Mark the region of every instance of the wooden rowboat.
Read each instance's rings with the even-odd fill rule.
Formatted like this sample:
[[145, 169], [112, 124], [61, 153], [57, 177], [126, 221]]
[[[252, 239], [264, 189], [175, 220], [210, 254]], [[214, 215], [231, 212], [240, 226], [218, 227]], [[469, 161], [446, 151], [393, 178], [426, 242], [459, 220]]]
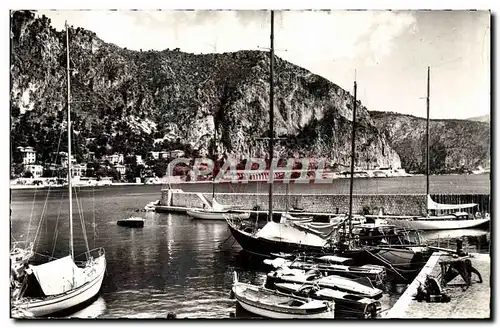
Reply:
[[301, 318], [308, 319], [334, 319], [334, 302], [321, 301], [285, 295], [276, 291], [268, 289], [264, 287], [239, 282], [235, 271], [234, 276], [234, 281], [232, 291], [238, 303], [247, 311], [267, 318], [278, 319], [297, 319]]

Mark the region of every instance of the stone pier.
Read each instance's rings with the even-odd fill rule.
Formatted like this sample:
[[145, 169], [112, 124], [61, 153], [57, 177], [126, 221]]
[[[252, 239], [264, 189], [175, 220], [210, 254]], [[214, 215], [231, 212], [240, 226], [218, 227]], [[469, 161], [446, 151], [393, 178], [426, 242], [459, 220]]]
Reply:
[[[359, 214], [368, 212], [371, 214], [377, 214], [381, 211], [387, 215], [420, 215], [425, 213], [426, 205], [426, 195], [407, 195], [390, 195], [378, 194], [374, 195], [364, 194], [364, 195], [353, 195], [353, 212]], [[304, 208], [307, 212], [328, 213], [347, 213], [349, 210], [349, 195], [339, 194], [306, 194], [308, 193], [288, 195], [278, 193], [273, 196], [273, 209], [276, 211], [285, 211], [287, 207]], [[203, 208], [203, 203], [201, 195], [210, 200], [213, 197], [211, 193], [184, 192], [178, 189], [163, 189], [159, 205], [166, 206], [196, 208]], [[257, 206], [264, 210], [268, 210], [268, 202], [269, 198], [267, 193], [216, 193], [216, 198], [219, 203], [226, 205], [238, 205], [245, 209], [250, 210]]]

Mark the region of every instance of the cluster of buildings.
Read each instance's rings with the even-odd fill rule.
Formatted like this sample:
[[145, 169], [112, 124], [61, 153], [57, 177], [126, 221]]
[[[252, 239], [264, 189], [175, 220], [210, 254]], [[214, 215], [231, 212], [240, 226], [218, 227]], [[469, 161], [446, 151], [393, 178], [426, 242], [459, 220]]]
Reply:
[[[73, 155], [68, 159], [67, 152], [59, 152], [56, 157], [55, 163], [47, 165], [41, 165], [37, 160], [37, 154], [33, 147], [17, 147], [17, 151], [22, 164], [24, 173], [29, 172], [33, 178], [39, 178], [43, 176], [45, 170], [55, 172], [68, 166], [68, 160], [72, 162], [72, 177], [78, 179], [87, 175], [87, 171], [94, 168], [86, 163], [93, 163], [97, 160], [94, 153], [90, 152], [84, 156], [85, 163], [78, 163]], [[141, 165], [147, 168], [145, 161], [141, 155], [125, 155], [118, 153], [110, 155], [105, 155], [98, 161], [101, 165], [105, 165], [108, 169], [113, 168], [122, 176], [126, 175], [127, 167], [125, 164], [125, 158], [135, 156], [135, 162], [137, 166]], [[174, 150], [172, 151], [152, 151], [148, 153], [148, 157], [155, 160], [183, 157], [185, 152], [181, 150]]]

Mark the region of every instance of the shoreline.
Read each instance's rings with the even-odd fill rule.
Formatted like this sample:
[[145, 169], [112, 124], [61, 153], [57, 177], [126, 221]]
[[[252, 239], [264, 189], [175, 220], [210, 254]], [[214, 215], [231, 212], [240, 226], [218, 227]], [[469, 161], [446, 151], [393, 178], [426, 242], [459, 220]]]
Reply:
[[[152, 183], [136, 182], [120, 182], [92, 185], [83, 185], [73, 184], [74, 187], [83, 188], [94, 187], [105, 188], [103, 187], [124, 186], [146, 186], [150, 185], [163, 186], [176, 185], [174, 186], [191, 185], [204, 185], [213, 184], [213, 181], [209, 180], [203, 180], [201, 181], [174, 181], [170, 182], [164, 181], [160, 181]], [[37, 189], [50, 189], [48, 188], [57, 189], [67, 187], [67, 184], [63, 185], [45, 185], [23, 184], [12, 183], [16, 180], [10, 180], [10, 190]], [[405, 178], [409, 179], [416, 178], [420, 178], [425, 175], [414, 174], [416, 175], [404, 177], [399, 176], [387, 177], [355, 177], [354, 180], [377, 181], [381, 181]], [[250, 180], [246, 181], [228, 179], [219, 181], [215, 184], [226, 185], [226, 184], [233, 185], [245, 185], [253, 183], [268, 183], [267, 179]], [[288, 184], [293, 184], [304, 185], [315, 184], [316, 180], [314, 179], [293, 179], [288, 182]], [[465, 177], [472, 176], [476, 176], [478, 175], [458, 174], [447, 174], [438, 176], [460, 176]], [[349, 179], [350, 178], [340, 177], [329, 180], [326, 184], [330, 184], [336, 181]], [[274, 179], [273, 183], [280, 184], [285, 184], [284, 179]], [[320, 185], [324, 185], [326, 183], [316, 182]]]

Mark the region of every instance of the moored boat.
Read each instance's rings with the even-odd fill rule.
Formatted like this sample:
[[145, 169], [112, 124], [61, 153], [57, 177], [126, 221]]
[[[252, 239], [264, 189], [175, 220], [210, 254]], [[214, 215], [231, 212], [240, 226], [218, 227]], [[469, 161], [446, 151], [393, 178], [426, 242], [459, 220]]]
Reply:
[[277, 269], [279, 268], [286, 267], [293, 269], [297, 269], [309, 271], [310, 270], [317, 270], [323, 273], [327, 273], [329, 276], [333, 274], [346, 277], [366, 277], [373, 282], [380, 283], [384, 281], [387, 272], [383, 266], [373, 265], [350, 266], [335, 264], [321, 263], [309, 261], [301, 261], [297, 260], [293, 261], [287, 261], [286, 259], [276, 259], [271, 260], [267, 259], [263, 262]]
[[[229, 212], [224, 210], [220, 211], [215, 210], [197, 209], [191, 209], [186, 211], [186, 214], [195, 219], [210, 220], [225, 220], [227, 215], [229, 214]], [[247, 219], [250, 217], [250, 213], [231, 213], [231, 215], [240, 219]]]
[[336, 275], [324, 276], [319, 271], [315, 270], [306, 271], [297, 269], [284, 268], [268, 273], [266, 280], [266, 285], [269, 286], [278, 282], [284, 282], [297, 283], [307, 285], [317, 285], [324, 288], [329, 288], [359, 295], [366, 297], [377, 299], [382, 296], [383, 291], [373, 286], [368, 278], [362, 278], [352, 279]]
[[29, 289], [23, 293], [23, 297], [17, 300], [13, 301], [13, 307], [18, 310], [37, 317], [44, 316], [59, 312], [79, 305], [87, 301], [96, 295], [100, 290], [104, 276], [106, 267], [106, 262], [103, 249], [99, 249], [99, 256], [88, 260], [83, 267], [77, 267], [70, 256], [69, 256], [40, 265], [36, 266], [29, 266], [27, 270], [29, 274], [28, 279]]
[[[23, 274], [11, 276], [11, 308], [16, 314], [21, 313], [36, 316], [44, 316], [67, 310], [90, 300], [98, 293], [101, 287], [106, 269], [106, 261], [104, 249], [100, 247], [90, 251], [86, 238], [86, 252], [82, 254], [86, 256], [86, 261], [82, 262], [75, 261], [78, 256], [74, 257], [73, 214], [72, 161], [67, 160], [67, 170], [69, 213], [69, 255], [38, 265], [30, 265], [26, 262], [23, 270]], [[71, 145], [72, 130], [71, 117], [71, 93], [70, 82], [71, 74], [69, 50], [69, 27], [65, 22], [66, 36], [67, 92], [67, 134], [68, 158], [72, 158]], [[80, 213], [81, 223], [85, 228], [83, 213]], [[94, 219], [94, 230], [96, 225]], [[85, 235], [85, 229], [82, 229]]]
[[231, 234], [242, 248], [249, 253], [267, 258], [274, 257], [270, 254], [305, 252], [309, 252], [320, 253], [324, 251], [324, 247], [327, 245], [327, 241], [316, 235], [297, 230], [285, 224], [277, 223], [270, 221], [261, 229], [257, 231], [252, 231], [250, 227], [244, 225], [242, 221], [231, 216], [227, 216], [226, 220], [228, 224]]
[[117, 224], [121, 226], [132, 227], [144, 227], [144, 222], [146, 221], [142, 218], [140, 217], [128, 217], [130, 218], [122, 219], [117, 221]]
[[399, 227], [409, 228], [427, 231], [430, 230], [446, 230], [475, 228], [488, 225], [490, 221], [490, 217], [489, 213], [480, 211], [479, 204], [474, 203], [462, 204], [444, 204], [433, 201], [430, 192], [430, 146], [429, 142], [430, 138], [430, 112], [429, 108], [430, 98], [430, 67], [428, 67], [427, 74], [427, 109], [426, 132], [426, 180], [427, 210], [424, 215], [416, 215], [411, 218], [405, 217], [406, 218], [383, 217], [389, 222]]
[[489, 215], [479, 215], [475, 217], [465, 212], [457, 212], [452, 214], [446, 215], [419, 217], [412, 219], [384, 218], [389, 223], [399, 227], [415, 229], [426, 231], [434, 230], [444, 230], [467, 229], [480, 227], [488, 225], [490, 221]]
[[375, 318], [381, 310], [381, 304], [379, 301], [353, 294], [327, 288], [322, 288], [312, 285], [305, 285], [293, 283], [276, 283], [275, 286], [276, 290], [294, 295], [294, 296], [307, 297], [315, 299], [335, 302], [335, 309], [336, 313], [342, 313], [346, 316], [351, 316], [354, 314], [360, 315], [365, 318]]
[[291, 296], [284, 295], [276, 291], [268, 289], [262, 286], [257, 286], [239, 282], [237, 276], [236, 272], [234, 272], [234, 279], [232, 291], [238, 303], [247, 311], [267, 318], [278, 319], [333, 319], [334, 315], [335, 303]]

